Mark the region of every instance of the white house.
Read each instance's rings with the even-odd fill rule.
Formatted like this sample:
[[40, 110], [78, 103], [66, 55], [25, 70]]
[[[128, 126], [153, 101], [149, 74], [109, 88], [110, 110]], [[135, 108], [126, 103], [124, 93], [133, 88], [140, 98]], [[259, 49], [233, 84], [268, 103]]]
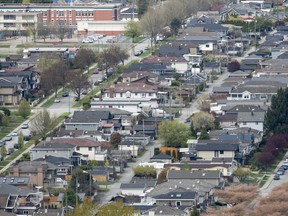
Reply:
[[239, 112], [237, 116], [237, 122], [240, 128], [248, 128], [246, 127], [253, 129], [263, 132], [264, 124], [265, 112], [256, 112], [250, 111], [252, 112]]
[[136, 196], [141, 196], [141, 197], [145, 196], [146, 186], [144, 183], [134, 183], [136, 184], [128, 183], [126, 184], [122, 183], [120, 187], [121, 190], [121, 194], [125, 195]]
[[125, 141], [127, 140], [123, 141], [119, 144], [118, 145], [118, 150], [125, 150], [130, 151], [133, 157], [137, 157], [140, 151], [144, 150], [143, 146], [141, 144], [134, 141]]

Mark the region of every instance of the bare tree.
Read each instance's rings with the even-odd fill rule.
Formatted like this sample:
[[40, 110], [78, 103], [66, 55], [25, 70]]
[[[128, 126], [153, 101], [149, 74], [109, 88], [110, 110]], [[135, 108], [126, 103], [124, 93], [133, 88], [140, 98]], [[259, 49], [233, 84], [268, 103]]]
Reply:
[[71, 80], [70, 85], [71, 89], [75, 94], [79, 99], [84, 90], [86, 90], [90, 85], [88, 78], [89, 77], [80, 70], [76, 70], [74, 71], [73, 71]]
[[30, 124], [30, 127], [32, 134], [38, 135], [42, 138], [45, 138], [47, 134], [51, 129], [52, 131], [53, 121], [54, 121], [52, 117], [51, 119], [50, 113], [45, 109], [41, 111], [40, 111], [35, 118], [34, 117]]
[[43, 22], [39, 22], [37, 29], [37, 33], [38, 37], [43, 38], [45, 44], [46, 41], [46, 38], [49, 36], [50, 32], [50, 27], [49, 25], [45, 25]]
[[57, 73], [57, 82], [59, 82], [60, 86], [61, 84], [63, 88], [70, 82], [71, 78], [71, 76], [70, 76], [72, 73], [69, 68], [69, 67], [66, 63], [62, 61], [59, 61], [54, 64], [53, 63], [53, 68]]
[[143, 31], [149, 35], [151, 39], [151, 49], [153, 46], [153, 44], [156, 45], [157, 34], [158, 34], [161, 32], [165, 25], [165, 21], [163, 17], [163, 10], [162, 10], [158, 8], [156, 9], [149, 9], [144, 15], [140, 21], [140, 25]]
[[55, 23], [53, 27], [52, 25], [52, 31], [61, 41], [62, 43], [66, 34], [71, 33], [71, 30], [67, 24], [63, 21], [59, 21]]
[[96, 61], [96, 55], [94, 51], [90, 49], [81, 48], [77, 53], [74, 60], [74, 66], [80, 69], [86, 69], [84, 68], [88, 67], [88, 71], [89, 73], [89, 68], [92, 63]]

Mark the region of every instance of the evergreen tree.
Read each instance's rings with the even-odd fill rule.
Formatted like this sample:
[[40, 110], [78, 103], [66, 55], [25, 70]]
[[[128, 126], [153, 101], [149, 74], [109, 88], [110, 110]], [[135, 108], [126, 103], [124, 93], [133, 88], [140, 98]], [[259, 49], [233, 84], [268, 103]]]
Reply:
[[272, 97], [271, 105], [268, 109], [265, 118], [264, 124], [264, 128], [266, 135], [281, 134], [286, 134], [288, 130], [288, 88], [282, 89], [282, 88], [278, 90], [277, 94]]

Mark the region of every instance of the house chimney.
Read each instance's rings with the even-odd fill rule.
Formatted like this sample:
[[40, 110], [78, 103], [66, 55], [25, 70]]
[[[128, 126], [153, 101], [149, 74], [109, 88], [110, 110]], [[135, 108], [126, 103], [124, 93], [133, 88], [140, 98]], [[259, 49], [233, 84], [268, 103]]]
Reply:
[[109, 97], [112, 98], [114, 97], [114, 85], [111, 85], [109, 88]]

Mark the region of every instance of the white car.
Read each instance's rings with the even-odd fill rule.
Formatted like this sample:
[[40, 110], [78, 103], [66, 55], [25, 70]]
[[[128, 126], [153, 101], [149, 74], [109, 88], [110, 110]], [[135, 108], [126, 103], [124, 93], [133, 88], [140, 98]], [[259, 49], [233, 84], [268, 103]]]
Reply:
[[12, 136], [18, 136], [18, 132], [14, 131], [16, 132], [12, 132], [11, 135]]
[[61, 101], [59, 99], [55, 99], [54, 102], [56, 103], [60, 103]]
[[92, 40], [88, 38], [84, 39], [83, 38], [82, 43], [93, 43], [93, 40]]
[[6, 136], [5, 139], [5, 141], [11, 141], [12, 140], [12, 136]]

